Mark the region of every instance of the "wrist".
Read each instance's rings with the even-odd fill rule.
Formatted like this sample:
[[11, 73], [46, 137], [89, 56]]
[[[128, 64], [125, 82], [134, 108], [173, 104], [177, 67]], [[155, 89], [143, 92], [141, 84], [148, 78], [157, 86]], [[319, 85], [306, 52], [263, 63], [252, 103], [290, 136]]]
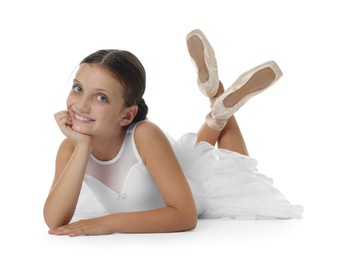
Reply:
[[76, 143], [75, 146], [75, 150], [80, 151], [82, 151], [88, 154], [91, 154], [92, 150], [92, 144], [87, 142], [78, 142], [80, 143]]

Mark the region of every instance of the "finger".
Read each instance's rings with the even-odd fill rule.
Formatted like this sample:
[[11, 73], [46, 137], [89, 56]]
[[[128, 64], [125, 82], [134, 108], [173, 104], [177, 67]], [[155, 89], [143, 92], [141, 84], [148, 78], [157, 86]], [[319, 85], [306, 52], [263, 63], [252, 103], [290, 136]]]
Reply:
[[56, 235], [60, 236], [64, 235], [68, 235], [75, 232], [73, 231], [75, 230], [68, 228], [61, 227], [51, 230], [50, 229], [48, 233], [52, 235]]
[[59, 127], [63, 132], [67, 130], [68, 127], [72, 127], [72, 121], [70, 117], [68, 112], [66, 111], [60, 111], [54, 115], [56, 121]]
[[86, 233], [86, 224], [84, 227], [84, 223], [82, 221], [78, 221], [62, 226], [58, 227], [55, 229], [49, 231], [49, 234], [58, 235], [63, 235], [76, 236], [83, 235], [84, 230]]
[[56, 112], [54, 116], [56, 121], [58, 121], [63, 118], [66, 118], [70, 121], [72, 121], [72, 119], [69, 113], [70, 112], [63, 110], [65, 111], [61, 111], [57, 113]]
[[61, 111], [60, 111], [54, 114], [55, 119], [60, 119], [58, 118], [63, 117], [69, 113], [65, 110]]

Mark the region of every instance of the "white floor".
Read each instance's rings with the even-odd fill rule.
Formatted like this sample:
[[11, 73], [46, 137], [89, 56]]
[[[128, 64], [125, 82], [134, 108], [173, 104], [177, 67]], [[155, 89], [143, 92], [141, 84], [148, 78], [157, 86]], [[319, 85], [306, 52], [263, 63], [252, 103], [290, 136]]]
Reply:
[[[147, 257], [151, 259], [182, 259], [183, 256], [202, 259], [335, 259], [339, 259], [340, 208], [339, 131], [339, 62], [340, 58], [338, 30], [339, 18], [335, 1], [257, 1], [245, 0], [224, 2], [215, 0], [171, 1], [94, 1], [71, 1], [63, 3], [33, 0], [0, 2], [0, 28], [2, 40], [0, 44], [0, 108], [1, 113], [0, 140], [1, 165], [0, 206], [1, 242], [0, 259], [20, 259], [24, 257], [39, 259], [107, 259]], [[68, 77], [79, 61], [89, 53], [102, 48], [118, 48], [130, 50], [140, 58], [147, 70], [147, 91], [144, 97], [150, 108], [149, 117], [175, 138], [189, 131], [196, 131], [209, 110], [207, 101], [197, 90], [195, 73], [185, 46], [185, 34], [195, 28], [201, 28], [214, 46], [219, 65], [220, 77], [226, 86], [234, 81], [239, 74], [263, 61], [275, 59], [284, 71], [284, 77], [271, 89], [251, 101], [236, 114], [252, 157], [258, 159], [260, 172], [273, 178], [275, 185], [292, 203], [304, 205], [305, 211], [303, 220], [263, 221], [201, 220], [193, 232], [166, 234], [115, 234], [107, 236], [70, 238], [49, 236], [42, 215], [43, 204], [53, 177], [55, 153], [63, 137], [53, 120], [53, 113], [65, 108], [65, 98], [69, 90]]]
[[49, 236], [44, 226], [31, 223], [16, 222], [14, 227], [8, 227], [4, 229], [14, 231], [6, 235], [4, 246], [0, 255], [7, 255], [5, 259], [17, 259], [21, 256], [36, 257], [42, 257], [50, 259], [73, 259], [103, 259], [114, 258], [135, 259], [139, 257], [154, 259], [180, 259], [184, 256], [202, 259], [228, 259], [306, 259], [312, 257], [320, 259], [336, 259], [340, 256], [337, 248], [338, 242], [336, 237], [339, 232], [335, 227], [339, 225], [335, 221], [322, 219], [308, 218], [300, 221], [241, 221], [219, 220], [200, 220], [197, 229], [192, 232], [164, 234], [115, 234], [107, 236], [89, 237], [80, 237], [74, 238]]

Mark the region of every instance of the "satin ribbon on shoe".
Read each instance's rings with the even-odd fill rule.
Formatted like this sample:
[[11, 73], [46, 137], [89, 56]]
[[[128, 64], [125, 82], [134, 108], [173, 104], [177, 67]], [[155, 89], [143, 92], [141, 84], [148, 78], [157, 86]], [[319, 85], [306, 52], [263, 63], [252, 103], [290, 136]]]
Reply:
[[[219, 131], [223, 129], [226, 124], [228, 119], [241, 107], [252, 97], [258, 94], [267, 89], [282, 77], [282, 72], [278, 66], [274, 61], [269, 61], [264, 63], [263, 63], [244, 73], [221, 95], [217, 98], [212, 108], [212, 112], [207, 116], [206, 123], [212, 128]], [[230, 102], [232, 106], [227, 106]]]

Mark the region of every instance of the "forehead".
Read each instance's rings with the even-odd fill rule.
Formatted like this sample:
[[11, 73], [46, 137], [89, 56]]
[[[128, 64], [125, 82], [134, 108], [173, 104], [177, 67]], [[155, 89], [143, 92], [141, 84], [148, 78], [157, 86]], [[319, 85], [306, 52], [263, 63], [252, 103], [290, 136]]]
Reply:
[[79, 66], [79, 68], [75, 76], [75, 79], [81, 83], [84, 86], [88, 88], [103, 88], [109, 90], [120, 89], [122, 91], [123, 87], [120, 81], [106, 68], [98, 64], [92, 64], [84, 63]]

